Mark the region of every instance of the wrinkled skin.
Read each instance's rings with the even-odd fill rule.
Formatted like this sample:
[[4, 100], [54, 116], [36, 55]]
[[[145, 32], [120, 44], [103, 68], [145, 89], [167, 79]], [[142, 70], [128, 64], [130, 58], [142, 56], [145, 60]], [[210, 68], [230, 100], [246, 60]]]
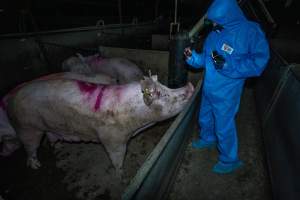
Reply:
[[66, 80], [46, 80], [37, 82], [33, 82], [23, 87], [15, 94], [8, 99], [7, 111], [10, 118], [19, 138], [24, 146], [28, 156], [27, 163], [30, 167], [35, 169], [41, 166], [37, 158], [37, 151], [42, 137], [45, 132], [49, 132], [53, 140], [80, 141], [100, 142], [104, 145], [115, 168], [120, 172], [125, 155], [127, 142], [141, 128], [176, 115], [182, 110], [192, 95], [194, 88], [190, 83], [184, 87], [177, 89], [170, 89], [158, 82], [156, 76], [144, 80], [123, 85], [108, 85], [87, 83], [82, 81]]
[[118, 81], [119, 84], [124, 84], [132, 82], [141, 80], [143, 78], [143, 74], [139, 67], [130, 61], [124, 58], [105, 58], [101, 57], [97, 54], [91, 56], [85, 57], [77, 53], [78, 57], [71, 57], [63, 62], [62, 67], [64, 71], [69, 71], [86, 74], [105, 74], [114, 78]]
[[[16, 136], [16, 133], [14, 129], [11, 125], [7, 116], [6, 108], [7, 100], [17, 92], [21, 88], [26, 85], [30, 83], [29, 81], [18, 86], [7, 94], [4, 98], [0, 100], [0, 143], [2, 146], [0, 150], [0, 155], [5, 156], [9, 155], [17, 149], [20, 145], [19, 141]], [[62, 73], [57, 73], [44, 76], [32, 81], [50, 80], [55, 79], [62, 79], [79, 80], [89, 82], [91, 83], [110, 84], [110, 85], [117, 84], [116, 80], [106, 75], [102, 74], [98, 74], [87, 76], [82, 74], [70, 72], [66, 72]], [[53, 138], [49, 132], [48, 136], [52, 143], [56, 141], [51, 139]]]

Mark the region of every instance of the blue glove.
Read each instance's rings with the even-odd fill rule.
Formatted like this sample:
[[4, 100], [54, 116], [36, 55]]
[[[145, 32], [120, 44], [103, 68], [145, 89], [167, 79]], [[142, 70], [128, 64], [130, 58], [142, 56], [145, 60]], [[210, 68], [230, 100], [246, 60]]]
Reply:
[[225, 59], [222, 55], [218, 54], [218, 52], [217, 51], [213, 51], [211, 55], [214, 65], [215, 69], [219, 70], [222, 69], [223, 69], [225, 63]]

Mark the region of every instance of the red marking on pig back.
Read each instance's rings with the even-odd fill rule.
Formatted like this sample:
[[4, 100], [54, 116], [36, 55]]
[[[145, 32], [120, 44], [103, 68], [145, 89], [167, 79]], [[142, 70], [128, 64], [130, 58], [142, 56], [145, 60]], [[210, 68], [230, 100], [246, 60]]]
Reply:
[[108, 86], [102, 86], [100, 89], [98, 94], [96, 100], [94, 107], [95, 112], [96, 111], [100, 110], [101, 106], [101, 103], [104, 92], [107, 87]]
[[82, 81], [78, 81], [78, 80], [76, 81], [80, 91], [85, 94], [88, 94], [89, 96], [90, 97], [98, 88], [99, 92], [97, 95], [96, 100], [94, 104], [94, 110], [95, 112], [101, 109], [101, 104], [104, 92], [107, 87], [108, 86], [103, 85], [99, 85], [91, 83], [87, 83]]
[[81, 92], [91, 94], [93, 94], [96, 89], [97, 89], [98, 85], [97, 85], [93, 83], [89, 83], [82, 81], [78, 81], [78, 80], [76, 81], [79, 88]]

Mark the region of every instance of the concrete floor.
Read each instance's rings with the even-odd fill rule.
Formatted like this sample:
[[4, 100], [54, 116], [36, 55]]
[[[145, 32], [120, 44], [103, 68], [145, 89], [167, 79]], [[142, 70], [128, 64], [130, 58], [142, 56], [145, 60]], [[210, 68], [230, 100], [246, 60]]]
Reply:
[[[237, 122], [239, 142], [239, 152], [240, 158], [244, 163], [244, 167], [232, 174], [224, 175], [218, 175], [211, 172], [211, 169], [217, 160], [218, 153], [216, 149], [204, 150], [196, 150], [191, 148], [191, 145], [188, 146], [184, 156], [183, 162], [178, 172], [174, 186], [169, 197], [169, 200], [212, 200], [220, 199], [225, 200], [266, 200], [271, 199], [270, 183], [269, 182], [263, 150], [262, 140], [259, 125], [256, 116], [253, 89], [246, 88], [242, 97], [240, 111], [237, 118]], [[197, 131], [196, 127], [193, 135], [196, 139]]]

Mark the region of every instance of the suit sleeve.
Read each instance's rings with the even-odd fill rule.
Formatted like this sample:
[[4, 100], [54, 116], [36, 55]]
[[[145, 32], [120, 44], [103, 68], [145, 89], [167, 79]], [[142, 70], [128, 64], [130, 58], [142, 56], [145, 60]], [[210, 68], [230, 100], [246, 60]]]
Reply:
[[194, 50], [193, 49], [191, 57], [187, 58], [186, 60], [187, 64], [188, 64], [193, 67], [197, 69], [205, 67], [204, 66], [204, 54], [202, 53], [199, 54]]
[[233, 78], [244, 78], [251, 77], [260, 76], [266, 66], [270, 56], [268, 43], [262, 31], [258, 30], [255, 35], [254, 33], [250, 39], [249, 52], [248, 54], [236, 56], [226, 55], [225, 58], [225, 64], [223, 69], [218, 72], [228, 77]]

